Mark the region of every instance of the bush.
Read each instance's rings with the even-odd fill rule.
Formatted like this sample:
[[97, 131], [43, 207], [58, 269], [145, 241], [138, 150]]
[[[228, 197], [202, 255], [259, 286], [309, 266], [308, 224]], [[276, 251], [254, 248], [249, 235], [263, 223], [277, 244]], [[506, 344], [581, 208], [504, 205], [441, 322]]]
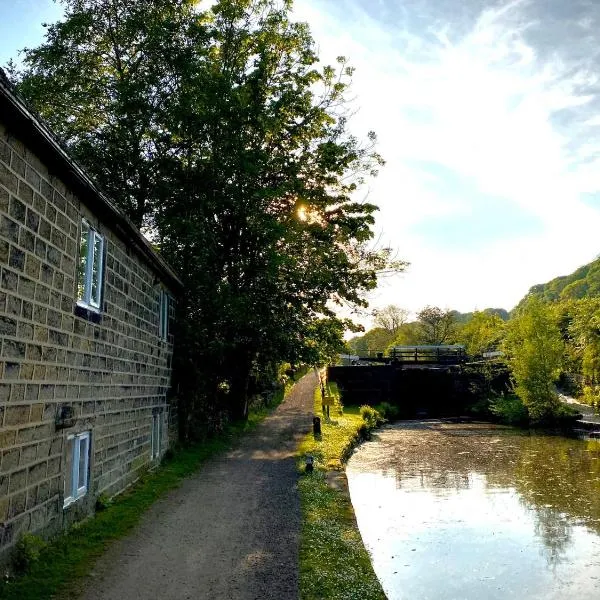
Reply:
[[524, 425], [528, 423], [529, 419], [529, 413], [527, 408], [523, 402], [518, 396], [511, 394], [499, 396], [490, 402], [490, 411], [495, 416], [503, 423], [513, 425]]
[[26, 573], [39, 558], [41, 551], [48, 545], [41, 538], [30, 533], [26, 533], [18, 541], [13, 552], [12, 559], [12, 564], [16, 573], [21, 574]]
[[583, 387], [583, 394], [582, 401], [587, 404], [591, 406], [596, 408], [600, 407], [600, 385], [587, 385]]
[[100, 494], [96, 500], [95, 505], [95, 510], [99, 512], [107, 509], [111, 504], [111, 499], [106, 494], [102, 493], [103, 494]]
[[377, 409], [381, 414], [387, 421], [393, 421], [399, 417], [400, 411], [398, 407], [391, 404], [387, 402], [382, 402]]
[[384, 417], [374, 408], [368, 405], [364, 405], [360, 407], [360, 414], [369, 429], [372, 429], [377, 427], [384, 423], [385, 421]]

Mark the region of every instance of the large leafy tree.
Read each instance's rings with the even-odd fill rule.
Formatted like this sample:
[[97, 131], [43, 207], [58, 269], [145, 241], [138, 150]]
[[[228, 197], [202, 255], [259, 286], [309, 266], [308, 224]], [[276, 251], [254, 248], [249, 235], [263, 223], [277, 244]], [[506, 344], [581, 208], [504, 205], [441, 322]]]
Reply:
[[419, 326], [419, 336], [421, 343], [433, 345], [448, 344], [454, 341], [456, 326], [456, 321], [454, 312], [450, 310], [446, 310], [433, 306], [427, 306], [417, 314]]
[[554, 415], [557, 411], [560, 403], [556, 392], [555, 383], [560, 373], [563, 358], [564, 346], [557, 320], [555, 307], [545, 304], [535, 296], [530, 296], [506, 326], [507, 331], [503, 345], [515, 382], [515, 390], [529, 410], [530, 417], [535, 421], [541, 421]]
[[138, 225], [145, 225], [166, 258], [178, 269], [187, 290], [179, 301], [178, 374], [186, 418], [198, 413], [197, 407], [220, 397], [236, 417], [246, 415], [248, 392], [256, 375], [280, 360], [318, 362], [333, 352], [348, 323], [335, 318], [334, 305], [365, 305], [364, 293], [376, 285], [377, 272], [389, 265], [389, 252], [369, 249], [376, 206], [355, 199], [364, 178], [374, 175], [382, 161], [373, 149], [375, 134], [369, 134], [365, 145], [347, 132], [347, 107], [345, 95], [353, 72], [342, 58], [336, 68], [321, 66], [307, 25], [290, 21], [290, 0], [221, 0], [204, 13], [185, 0], [162, 0], [152, 3], [135, 0], [66, 0], [66, 20], [49, 28], [45, 45], [27, 52], [19, 88]]

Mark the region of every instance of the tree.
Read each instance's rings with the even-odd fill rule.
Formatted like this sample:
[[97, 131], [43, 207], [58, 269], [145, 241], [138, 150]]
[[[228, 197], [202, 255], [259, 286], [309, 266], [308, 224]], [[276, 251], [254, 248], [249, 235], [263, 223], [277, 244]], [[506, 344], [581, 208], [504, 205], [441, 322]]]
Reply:
[[559, 402], [554, 384], [560, 373], [564, 347], [557, 321], [554, 307], [544, 304], [539, 298], [532, 296], [525, 302], [507, 325], [507, 332], [503, 346], [515, 383], [515, 391], [527, 407], [531, 418], [535, 421], [541, 421], [554, 415], [559, 407]]
[[290, 0], [220, 0], [209, 11], [197, 11], [192, 0], [163, 0], [150, 4], [136, 0], [66, 0], [66, 21], [50, 26], [44, 46], [27, 52], [19, 89], [50, 122], [59, 135], [138, 224], [144, 224], [164, 257], [178, 270], [186, 289], [178, 300], [176, 376], [181, 395], [184, 435], [192, 429], [190, 424], [215, 397], [234, 417], [247, 415], [248, 391], [256, 374], [270, 370], [274, 362], [322, 361], [351, 324], [336, 317], [334, 305], [366, 306], [365, 293], [376, 286], [378, 272], [391, 266], [389, 249], [369, 250], [376, 206], [356, 199], [361, 184], [376, 173], [383, 161], [374, 150], [375, 134], [368, 133], [366, 144], [349, 134], [345, 96], [353, 71], [341, 57], [336, 68], [320, 65], [307, 25], [290, 21]]
[[160, 173], [156, 168], [158, 155], [168, 149], [159, 146], [164, 124], [162, 116], [177, 89], [179, 77], [177, 67], [184, 59], [191, 29], [197, 19], [193, 0], [157, 0], [150, 2], [135, 0], [64, 0], [65, 16], [63, 21], [47, 26], [46, 40], [40, 47], [24, 50], [24, 72], [12, 72], [18, 90], [35, 108], [70, 151], [87, 169], [137, 226], [150, 225], [148, 218], [152, 213]]
[[390, 332], [394, 336], [397, 334], [400, 327], [407, 322], [408, 316], [410, 314], [408, 310], [395, 305], [389, 305], [381, 309], [373, 310], [374, 321], [376, 326], [383, 328]]
[[427, 306], [419, 312], [417, 316], [419, 325], [419, 338], [421, 343], [431, 345], [439, 345], [453, 342], [453, 336], [455, 332], [455, 318], [452, 310], [443, 310], [438, 307]]
[[476, 311], [470, 320], [457, 330], [457, 341], [465, 346], [467, 354], [474, 356], [482, 355], [484, 352], [497, 350], [502, 339], [504, 328], [504, 322], [498, 315], [484, 312]]

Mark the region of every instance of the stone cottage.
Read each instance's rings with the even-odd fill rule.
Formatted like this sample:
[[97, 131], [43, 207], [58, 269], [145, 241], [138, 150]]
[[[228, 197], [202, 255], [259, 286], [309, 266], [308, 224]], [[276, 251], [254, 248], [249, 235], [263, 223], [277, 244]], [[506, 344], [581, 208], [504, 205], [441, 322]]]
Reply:
[[168, 398], [173, 343], [169, 322], [171, 306], [181, 287], [180, 281], [134, 226], [57, 143], [49, 131], [13, 92], [0, 70], [0, 559], [1, 563], [21, 534], [28, 532], [48, 535], [93, 512], [98, 495], [112, 496], [130, 485], [144, 470], [157, 463], [168, 444], [169, 423], [174, 421]]

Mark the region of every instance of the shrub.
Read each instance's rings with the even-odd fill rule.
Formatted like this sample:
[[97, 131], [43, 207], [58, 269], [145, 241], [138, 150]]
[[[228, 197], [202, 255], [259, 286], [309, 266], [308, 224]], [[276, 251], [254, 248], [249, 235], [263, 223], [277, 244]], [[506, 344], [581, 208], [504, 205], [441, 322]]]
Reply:
[[600, 407], [600, 385], [587, 385], [583, 387], [583, 395], [582, 399], [585, 403], [590, 405], [592, 407]]
[[490, 402], [490, 411], [495, 416], [503, 423], [515, 425], [520, 424], [527, 424], [529, 419], [529, 413], [527, 408], [523, 402], [518, 396], [511, 394], [499, 396]]
[[25, 574], [39, 558], [40, 553], [47, 545], [41, 538], [30, 533], [26, 533], [18, 541], [13, 552], [12, 559], [12, 563], [14, 570], [19, 574]]
[[379, 426], [385, 422], [385, 420], [381, 414], [374, 408], [368, 405], [364, 405], [360, 407], [360, 414], [369, 429], [372, 429]]
[[381, 414], [386, 420], [391, 421], [397, 419], [400, 413], [400, 411], [398, 407], [391, 404], [387, 402], [383, 402], [378, 406], [378, 410]]
[[108, 496], [107, 494], [101, 493], [96, 500], [95, 505], [95, 510], [99, 512], [107, 509], [111, 504], [111, 500]]

